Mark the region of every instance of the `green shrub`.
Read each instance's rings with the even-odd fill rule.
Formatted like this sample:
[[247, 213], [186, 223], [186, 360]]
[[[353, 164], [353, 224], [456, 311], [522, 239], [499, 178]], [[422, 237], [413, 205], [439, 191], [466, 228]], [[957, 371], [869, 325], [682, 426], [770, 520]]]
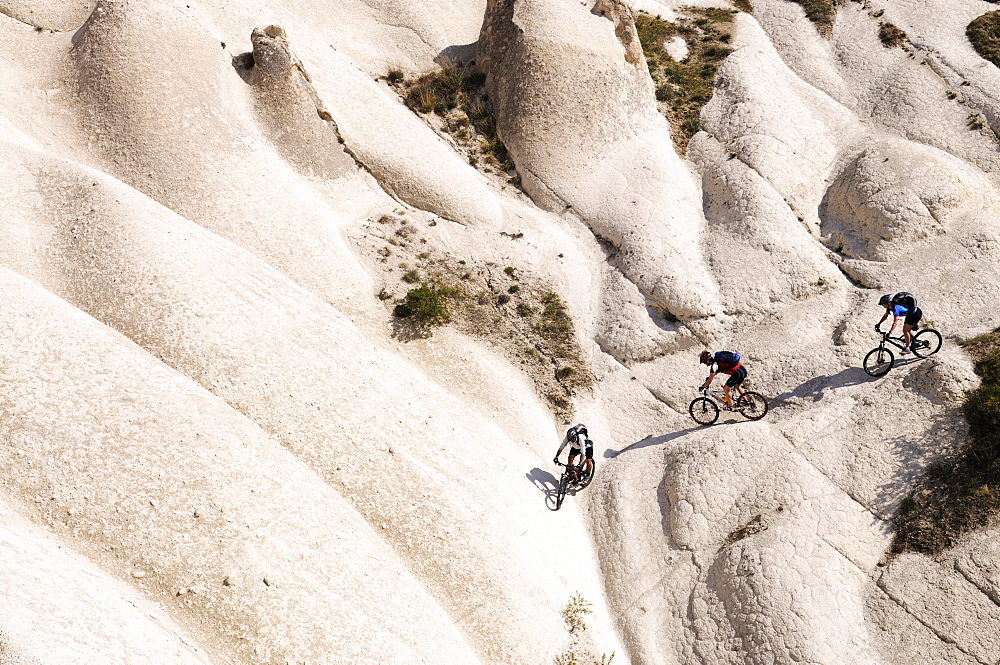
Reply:
[[965, 341], [963, 345], [976, 362], [976, 371], [982, 379], [981, 386], [967, 393], [963, 410], [969, 426], [968, 440], [960, 453], [931, 465], [902, 502], [894, 522], [896, 529], [890, 553], [918, 552], [934, 556], [952, 546], [965, 534], [988, 525], [1000, 512], [1000, 327], [994, 332]]
[[976, 18], [967, 27], [966, 34], [973, 47], [981, 57], [1000, 67], [1000, 11], [990, 11]]
[[746, 13], [751, 14], [753, 13], [753, 8], [751, 2], [748, 0], [732, 0], [735, 7], [739, 10]]
[[418, 270], [412, 269], [404, 273], [401, 278], [404, 282], [412, 284], [419, 281], [419, 275]]
[[395, 317], [402, 318], [413, 318], [419, 325], [428, 326], [442, 325], [450, 320], [448, 301], [454, 294], [452, 290], [436, 285], [429, 285], [425, 284], [408, 291], [404, 302], [395, 306], [393, 313]]

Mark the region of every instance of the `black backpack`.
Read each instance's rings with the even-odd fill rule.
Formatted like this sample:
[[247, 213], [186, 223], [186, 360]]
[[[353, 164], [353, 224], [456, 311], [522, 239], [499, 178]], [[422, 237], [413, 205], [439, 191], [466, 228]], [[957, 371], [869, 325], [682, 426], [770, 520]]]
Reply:
[[899, 292], [894, 295], [891, 300], [891, 304], [901, 306], [906, 308], [908, 312], [912, 312], [916, 310], [917, 306], [915, 297], [911, 293], [905, 292]]
[[737, 353], [729, 351], [720, 351], [715, 354], [714, 360], [720, 367], [720, 369], [731, 369], [737, 366], [740, 362], [740, 355]]

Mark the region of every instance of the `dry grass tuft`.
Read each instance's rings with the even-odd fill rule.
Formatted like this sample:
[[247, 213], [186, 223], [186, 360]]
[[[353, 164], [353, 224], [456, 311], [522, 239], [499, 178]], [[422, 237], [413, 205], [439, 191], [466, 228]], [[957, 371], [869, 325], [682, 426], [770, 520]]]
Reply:
[[506, 147], [498, 134], [495, 116], [485, 90], [485, 76], [473, 70], [469, 68], [445, 67], [410, 80], [399, 72], [391, 71], [385, 78], [401, 95], [408, 106], [419, 114], [436, 117], [438, 121], [433, 124], [452, 138], [459, 149], [464, 152], [470, 164], [486, 172], [493, 172], [518, 185], [520, 181]]
[[907, 41], [907, 36], [905, 32], [897, 27], [893, 24], [888, 22], [881, 22], [879, 29], [879, 38], [883, 45], [888, 48], [894, 48], [902, 46]]
[[825, 37], [829, 37], [831, 33], [836, 11], [834, 0], [790, 0], [802, 6], [808, 19], [814, 23], [819, 33]]
[[967, 27], [966, 34], [973, 47], [981, 57], [1000, 67], [1000, 11], [992, 11], [984, 14], [973, 20]]

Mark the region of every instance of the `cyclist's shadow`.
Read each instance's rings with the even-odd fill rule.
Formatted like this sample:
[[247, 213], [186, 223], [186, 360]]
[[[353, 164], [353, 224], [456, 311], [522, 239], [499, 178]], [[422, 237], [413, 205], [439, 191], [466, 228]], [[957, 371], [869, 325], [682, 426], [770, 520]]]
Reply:
[[557, 489], [559, 480], [549, 472], [536, 467], [529, 472], [525, 474], [526, 478], [548, 497], [555, 494]]
[[[540, 469], [536, 467], [529, 472], [524, 476], [533, 483], [538, 489], [544, 493], [546, 507], [553, 512], [559, 509], [556, 504], [559, 479], [547, 471]], [[577, 489], [573, 488], [567, 490], [567, 496], [575, 496]]]

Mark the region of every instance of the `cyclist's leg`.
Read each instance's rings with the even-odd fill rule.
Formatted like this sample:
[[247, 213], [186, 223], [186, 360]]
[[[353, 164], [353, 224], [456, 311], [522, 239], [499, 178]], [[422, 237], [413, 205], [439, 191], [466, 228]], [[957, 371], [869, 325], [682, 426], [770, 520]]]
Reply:
[[747, 375], [747, 372], [745, 368], [741, 366], [732, 373], [724, 386], [725, 393], [730, 407], [734, 406], [731, 392], [732, 388], [736, 388], [742, 395], [743, 390], [741, 386]]
[[587, 445], [585, 453], [585, 471], [586, 477], [592, 476], [594, 467], [593, 454], [593, 445]]
[[922, 317], [922, 311], [920, 308], [916, 308], [915, 310], [907, 315], [904, 320], [903, 335], [906, 347], [909, 348], [912, 340], [912, 330], [918, 326], [918, 324]]

